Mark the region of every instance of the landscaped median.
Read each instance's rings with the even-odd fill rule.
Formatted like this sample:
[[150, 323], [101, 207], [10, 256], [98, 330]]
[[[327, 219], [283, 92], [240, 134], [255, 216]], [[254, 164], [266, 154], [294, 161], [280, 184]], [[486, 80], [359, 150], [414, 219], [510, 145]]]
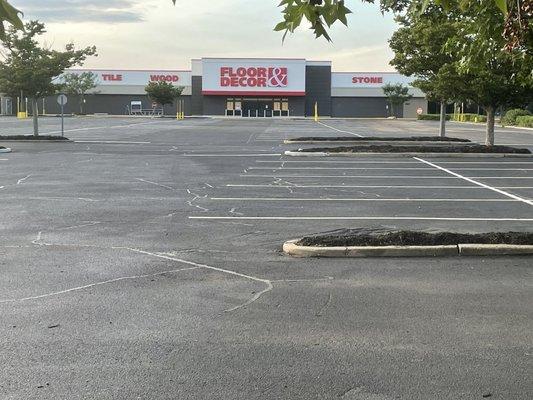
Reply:
[[341, 137], [302, 137], [287, 139], [283, 142], [286, 144], [294, 144], [298, 143], [303, 144], [311, 144], [318, 143], [327, 144], [350, 143], [357, 143], [358, 145], [369, 144], [375, 145], [382, 144], [390, 144], [392, 141], [395, 144], [414, 144], [418, 145], [427, 144], [433, 145], [474, 144], [468, 139], [448, 137], [430, 136], [419, 136], [397, 137], [349, 137], [343, 136]]
[[507, 146], [486, 146], [478, 144], [435, 145], [422, 144], [410, 145], [400, 145], [395, 143], [393, 144], [378, 144], [330, 147], [318, 147], [285, 151], [284, 154], [288, 156], [318, 156], [322, 157], [335, 156], [355, 157], [368, 155], [407, 156], [432, 156], [471, 157], [471, 156], [480, 157], [484, 156], [497, 157], [531, 157], [532, 155], [530, 150], [523, 148], [518, 148]]
[[70, 139], [61, 136], [43, 135], [37, 135], [39, 136], [31, 135], [0, 135], [0, 141], [62, 141], [62, 142], [66, 141], [70, 141]]
[[358, 229], [342, 229], [309, 236], [285, 242], [282, 249], [285, 253], [295, 257], [418, 257], [508, 255], [533, 255], [533, 233], [527, 232], [496, 232], [472, 234], [445, 232], [432, 232], [397, 230], [389, 230], [381, 228], [360, 228]]

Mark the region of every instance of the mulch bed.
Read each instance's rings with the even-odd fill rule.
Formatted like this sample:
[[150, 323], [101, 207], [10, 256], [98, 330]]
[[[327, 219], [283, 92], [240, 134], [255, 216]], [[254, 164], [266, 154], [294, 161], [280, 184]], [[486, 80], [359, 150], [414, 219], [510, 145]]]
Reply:
[[449, 137], [429, 136], [421, 136], [399, 137], [355, 137], [302, 137], [289, 139], [287, 140], [294, 141], [329, 141], [333, 142], [338, 141], [411, 141], [415, 142], [420, 141], [448, 142], [472, 142], [467, 139]]
[[8, 135], [4, 136], [0, 135], [0, 140], [44, 140], [42, 141], [51, 140], [64, 140], [68, 141], [69, 139], [65, 137], [60, 136], [42, 135], [37, 136], [31, 135]]
[[408, 246], [441, 245], [474, 244], [502, 244], [525, 245], [533, 245], [533, 232], [493, 232], [473, 234], [469, 234], [449, 232], [432, 232], [401, 230], [393, 230], [382, 228], [358, 228], [356, 229], [341, 229], [313, 235], [307, 236], [296, 243], [296, 245], [325, 247], [334, 246], [346, 247], [351, 246]]
[[420, 145], [408, 145], [404, 146], [398, 145], [359, 145], [357, 146], [345, 146], [325, 148], [324, 147], [318, 148], [298, 149], [299, 152], [313, 152], [336, 153], [494, 153], [531, 154], [530, 150], [522, 148], [517, 148], [506, 146], [463, 145], [442, 146]]

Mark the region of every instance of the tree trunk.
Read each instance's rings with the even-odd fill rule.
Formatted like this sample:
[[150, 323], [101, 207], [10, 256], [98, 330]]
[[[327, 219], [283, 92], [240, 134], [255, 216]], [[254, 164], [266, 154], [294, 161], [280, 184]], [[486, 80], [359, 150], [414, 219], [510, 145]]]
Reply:
[[495, 121], [495, 111], [494, 107], [490, 106], [489, 106], [487, 107], [486, 108], [487, 115], [486, 132], [486, 140], [485, 142], [486, 146], [493, 146], [494, 144], [495, 139], [494, 135]]
[[33, 134], [34, 136], [38, 136], [39, 135], [38, 130], [38, 99], [36, 98], [32, 98], [32, 102], [33, 126]]
[[440, 105], [440, 120], [439, 133], [440, 137], [445, 137], [446, 135], [446, 131], [445, 127], [446, 121], [446, 102], [441, 100]]
[[84, 110], [83, 109], [83, 96], [80, 96], [79, 103], [80, 115], [83, 115]]

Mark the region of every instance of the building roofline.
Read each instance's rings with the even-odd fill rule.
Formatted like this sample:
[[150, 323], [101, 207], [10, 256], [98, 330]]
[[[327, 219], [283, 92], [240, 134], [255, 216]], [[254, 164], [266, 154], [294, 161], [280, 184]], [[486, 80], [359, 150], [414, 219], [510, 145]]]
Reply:
[[68, 68], [70, 69], [66, 69], [66, 71], [117, 71], [138, 72], [191, 72], [191, 70], [181, 69], [130, 69], [110, 68]]

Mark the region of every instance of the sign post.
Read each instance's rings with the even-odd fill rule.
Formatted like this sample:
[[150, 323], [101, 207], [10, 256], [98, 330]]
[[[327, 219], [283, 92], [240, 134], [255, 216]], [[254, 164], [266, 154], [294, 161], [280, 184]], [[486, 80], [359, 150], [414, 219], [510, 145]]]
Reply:
[[63, 138], [64, 134], [64, 105], [67, 104], [67, 96], [64, 94], [59, 94], [58, 98], [57, 96], [57, 101], [60, 106], [61, 112], [61, 135]]

